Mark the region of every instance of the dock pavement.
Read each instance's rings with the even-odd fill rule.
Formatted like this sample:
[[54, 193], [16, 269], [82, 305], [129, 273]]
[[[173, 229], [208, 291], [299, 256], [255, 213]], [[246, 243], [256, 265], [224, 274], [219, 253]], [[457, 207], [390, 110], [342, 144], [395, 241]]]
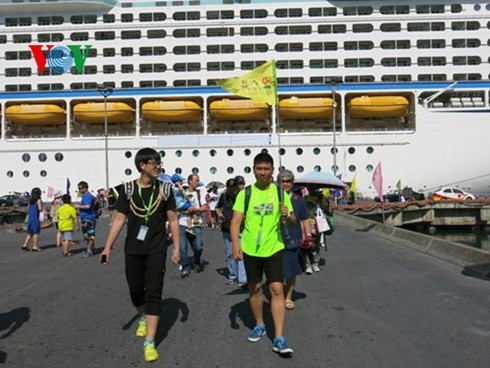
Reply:
[[[328, 250], [322, 249], [321, 272], [298, 277], [295, 298], [296, 309], [287, 312], [285, 334], [295, 351], [291, 358], [282, 358], [271, 350], [272, 326], [269, 300], [266, 293], [264, 307], [268, 334], [256, 343], [247, 342], [247, 335], [254, 324], [248, 304], [248, 291], [225, 284], [226, 270], [223, 241], [219, 230], [204, 229], [204, 255], [206, 267], [203, 273], [193, 273], [189, 279], [181, 279], [177, 266], [168, 263], [163, 296], [163, 305], [157, 340], [160, 359], [153, 363], [144, 363], [141, 340], [135, 336], [136, 314], [130, 302], [124, 275], [123, 254], [124, 231], [118, 239], [109, 266], [100, 265], [97, 257], [82, 259], [83, 245], [73, 247], [76, 256], [64, 258], [54, 244], [55, 229], [44, 229], [40, 237], [41, 253], [25, 252], [20, 248], [26, 234], [7, 232], [0, 234], [0, 365], [11, 368], [99, 368], [124, 367], [223, 368], [276, 367], [391, 368], [460, 367], [487, 368], [490, 363], [490, 280], [466, 275], [462, 268], [398, 244], [394, 240], [380, 237], [339, 219], [335, 233], [329, 237]], [[98, 224], [96, 246], [102, 248], [108, 228], [108, 218], [102, 218]], [[75, 233], [75, 239], [81, 239], [81, 233]]]

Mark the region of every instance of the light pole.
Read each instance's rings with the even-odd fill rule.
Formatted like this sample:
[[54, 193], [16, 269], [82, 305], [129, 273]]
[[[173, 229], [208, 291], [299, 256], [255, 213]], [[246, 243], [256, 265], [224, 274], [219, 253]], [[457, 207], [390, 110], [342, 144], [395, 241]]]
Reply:
[[109, 87], [103, 85], [99, 85], [97, 88], [99, 93], [103, 96], [104, 100], [104, 128], [105, 150], [105, 189], [108, 190], [109, 186], [109, 170], [108, 147], [108, 132], [107, 101], [107, 97], [113, 93], [113, 89]]
[[336, 93], [336, 87], [339, 82], [343, 82], [341, 77], [326, 77], [325, 82], [330, 85], [332, 93], [332, 98], [333, 100], [332, 105], [333, 111], [332, 115], [333, 133], [333, 172], [336, 177], [337, 175], [337, 159], [336, 136], [336, 111], [337, 107], [336, 98], [335, 91]]

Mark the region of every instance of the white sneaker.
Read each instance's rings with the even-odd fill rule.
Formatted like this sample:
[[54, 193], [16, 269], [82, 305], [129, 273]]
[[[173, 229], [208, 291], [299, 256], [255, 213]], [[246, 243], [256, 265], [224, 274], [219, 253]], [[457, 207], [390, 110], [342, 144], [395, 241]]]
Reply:
[[313, 271], [315, 272], [319, 272], [320, 270], [319, 266], [317, 265], [313, 265]]
[[311, 267], [307, 267], [305, 271], [306, 274], [310, 275], [314, 272], [313, 271]]

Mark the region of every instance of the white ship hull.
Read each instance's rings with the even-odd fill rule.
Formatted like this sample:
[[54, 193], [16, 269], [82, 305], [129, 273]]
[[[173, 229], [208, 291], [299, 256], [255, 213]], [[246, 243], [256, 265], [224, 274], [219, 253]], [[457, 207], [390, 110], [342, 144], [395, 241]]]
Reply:
[[[92, 190], [105, 187], [107, 172], [110, 186], [135, 177], [134, 154], [141, 147], [152, 147], [161, 152], [164, 169], [169, 174], [181, 169], [183, 176], [197, 171], [204, 182], [241, 175], [253, 182], [252, 163], [254, 155], [266, 149], [274, 156], [277, 168], [281, 165], [293, 171], [296, 176], [314, 170], [336, 172], [347, 183], [356, 177], [358, 194], [368, 197], [376, 196], [372, 181], [373, 168], [381, 161], [385, 193], [393, 191], [397, 183], [429, 194], [442, 186], [454, 186], [476, 194], [490, 193], [490, 144], [490, 92], [488, 50], [489, 6], [479, 2], [434, 1], [424, 9], [417, 1], [397, 2], [392, 11], [384, 1], [374, 1], [365, 6], [356, 1], [266, 2], [243, 4], [202, 1], [199, 7], [184, 1], [182, 6], [140, 6], [136, 0], [131, 8], [124, 8], [117, 1], [69, 2], [57, 7], [45, 2], [30, 4], [0, 4], [0, 43], [4, 43], [5, 57], [0, 60], [0, 114], [2, 126], [0, 142], [0, 194], [40, 187], [46, 196], [49, 187], [64, 190], [68, 178], [75, 193], [78, 181], [87, 180]], [[213, 119], [210, 109], [212, 101], [235, 97], [213, 85], [216, 80], [240, 75], [269, 59], [277, 59], [278, 99], [318, 97], [336, 100], [335, 133], [332, 116], [308, 116], [285, 120], [279, 109], [270, 108], [265, 119], [255, 116], [247, 120], [235, 116]], [[82, 74], [72, 70], [61, 73], [41, 74], [28, 45], [91, 45], [97, 54], [86, 59]], [[364, 96], [388, 98], [401, 97], [408, 101], [407, 111], [396, 118], [385, 110], [373, 115], [369, 110], [354, 112], [353, 101]], [[124, 104], [128, 108], [117, 117], [109, 116], [107, 141], [104, 130], [105, 111], [92, 118], [80, 115], [75, 105], [104, 102], [98, 83], [114, 89], [105, 102]], [[151, 101], [191, 102], [202, 110], [183, 113], [166, 111], [163, 115], [175, 114], [175, 118], [146, 116], [142, 105]], [[49, 105], [63, 109], [66, 116], [52, 115], [45, 118], [22, 113], [22, 105]], [[39, 17], [27, 15], [28, 6], [36, 6]], [[267, 28], [267, 33], [250, 36], [247, 32], [262, 32], [255, 27]], [[342, 79], [334, 88], [325, 77]], [[157, 47], [165, 47], [166, 53], [158, 55]], [[56, 24], [56, 17], [63, 17], [64, 24]], [[114, 32], [114, 39], [104, 39], [110, 32]], [[221, 28], [230, 33], [215, 34]], [[51, 24], [37, 24], [41, 19]], [[149, 48], [153, 55], [143, 55]], [[156, 19], [164, 13], [165, 20]]]

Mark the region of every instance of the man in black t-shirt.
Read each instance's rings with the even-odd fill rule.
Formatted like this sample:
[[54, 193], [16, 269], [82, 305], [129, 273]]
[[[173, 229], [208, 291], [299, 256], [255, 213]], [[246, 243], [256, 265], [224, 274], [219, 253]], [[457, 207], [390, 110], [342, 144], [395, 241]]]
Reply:
[[140, 316], [136, 333], [137, 337], [145, 337], [144, 348], [144, 356], [146, 361], [153, 361], [159, 359], [154, 340], [161, 312], [162, 302], [163, 279], [165, 271], [166, 251], [166, 224], [168, 220], [173, 242], [173, 253], [170, 260], [176, 265], [180, 259], [180, 238], [178, 220], [174, 196], [169, 183], [160, 183], [157, 178], [161, 171], [161, 163], [159, 153], [150, 148], [143, 148], [136, 153], [135, 164], [140, 174], [139, 179], [118, 188], [119, 195], [115, 207], [117, 211], [113, 224], [108, 235], [104, 249], [100, 256], [101, 262], [106, 265], [109, 263], [111, 250], [127, 219], [127, 233], [125, 241], [125, 272], [132, 302]]

